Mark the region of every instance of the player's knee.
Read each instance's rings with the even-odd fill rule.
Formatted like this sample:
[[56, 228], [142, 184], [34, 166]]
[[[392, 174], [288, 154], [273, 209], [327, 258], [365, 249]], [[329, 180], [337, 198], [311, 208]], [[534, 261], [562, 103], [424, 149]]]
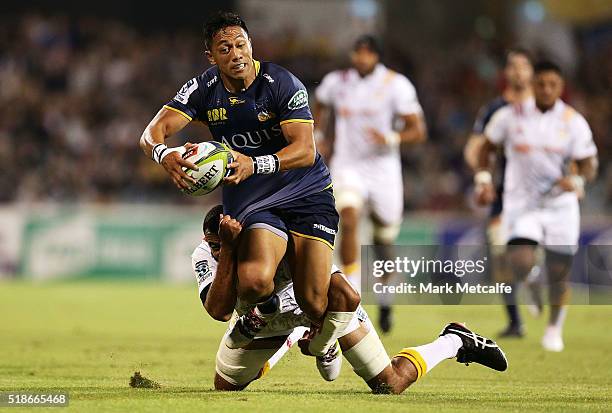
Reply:
[[559, 282], [566, 281], [569, 277], [573, 259], [573, 256], [569, 254], [560, 253], [550, 250], [546, 250], [546, 268], [549, 280], [551, 283], [555, 282]]
[[239, 297], [247, 302], [257, 302], [258, 299], [269, 296], [272, 292], [274, 287], [273, 280], [273, 276], [274, 274], [257, 265], [245, 265], [238, 270], [238, 293]]
[[524, 279], [531, 270], [535, 264], [536, 260], [535, 253], [535, 249], [537, 245], [537, 242], [525, 239], [514, 239], [509, 242], [507, 251], [509, 263], [513, 274], [520, 279]]
[[328, 294], [328, 311], [351, 312], [356, 310], [361, 301], [361, 297], [357, 292], [348, 282], [344, 277], [336, 273], [331, 279]]
[[232, 384], [227, 381], [217, 373], [216, 372], [214, 379], [214, 386], [215, 390], [220, 391], [240, 391], [245, 389], [246, 385], [241, 386]]
[[327, 309], [328, 300], [326, 295], [313, 294], [309, 294], [303, 301], [304, 302], [299, 303], [301, 309], [313, 320], [321, 320], [324, 316]]

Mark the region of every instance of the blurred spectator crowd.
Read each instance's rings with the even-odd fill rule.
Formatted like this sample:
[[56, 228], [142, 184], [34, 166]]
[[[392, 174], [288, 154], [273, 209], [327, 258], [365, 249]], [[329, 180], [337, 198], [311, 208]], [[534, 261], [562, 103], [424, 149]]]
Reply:
[[[176, 190], [160, 167], [144, 157], [137, 145], [143, 129], [159, 108], [172, 97], [185, 81], [207, 68], [201, 36], [196, 32], [150, 33], [137, 30], [118, 21], [27, 15], [17, 19], [0, 19], [0, 202], [22, 201], [153, 202], [195, 202]], [[407, 74], [415, 84], [426, 115], [430, 140], [421, 147], [403, 149], [407, 210], [454, 210], [467, 208], [471, 175], [463, 162], [462, 151], [478, 108], [500, 91], [500, 53], [491, 52], [484, 42], [472, 39], [444, 51], [429, 50], [426, 54], [406, 57], [398, 50], [388, 55], [391, 66]], [[599, 211], [612, 205], [612, 169], [609, 165], [612, 154], [612, 50], [584, 52], [577, 75], [570, 80], [567, 95], [571, 103], [586, 116], [593, 130], [600, 152], [601, 170], [593, 201]], [[324, 47], [304, 48], [299, 39], [290, 35], [260, 38], [254, 33], [255, 56], [262, 60], [270, 60], [289, 68], [312, 90], [325, 73], [347, 63]], [[208, 136], [206, 130], [189, 127], [176, 142], [201, 140]]]

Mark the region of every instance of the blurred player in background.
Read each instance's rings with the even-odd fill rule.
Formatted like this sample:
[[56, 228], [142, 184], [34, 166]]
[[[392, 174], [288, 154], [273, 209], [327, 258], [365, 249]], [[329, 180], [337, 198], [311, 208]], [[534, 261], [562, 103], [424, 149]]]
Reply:
[[[592, 133], [584, 117], [560, 99], [564, 88], [564, 81], [560, 68], [552, 62], [541, 62], [534, 67], [533, 89], [535, 99], [530, 98], [522, 102], [503, 107], [494, 114], [484, 131], [486, 139], [480, 147], [476, 180], [479, 186], [476, 194], [480, 203], [489, 203], [495, 198], [495, 193], [489, 159], [496, 154], [499, 146], [503, 146], [507, 160], [505, 170], [502, 217], [502, 230], [508, 246], [508, 259], [516, 280], [524, 280], [536, 262], [536, 246], [544, 246], [546, 272], [549, 282], [550, 317], [542, 342], [543, 347], [550, 351], [563, 351], [562, 331], [569, 295], [569, 278], [573, 256], [578, 244], [580, 229], [579, 197], [584, 193], [584, 185], [595, 178], [597, 169], [597, 149], [593, 141]], [[575, 171], [570, 167], [573, 160], [575, 164]]]
[[[470, 137], [466, 145], [464, 153], [465, 159], [469, 166], [475, 171], [478, 167], [478, 153], [485, 140], [484, 131], [494, 113], [501, 108], [509, 104], [519, 104], [533, 97], [531, 85], [533, 70], [530, 54], [525, 50], [517, 48], [508, 50], [506, 54], [504, 71], [505, 87], [502, 94], [480, 109]], [[500, 337], [523, 337], [523, 330], [519, 312], [515, 302], [515, 297], [518, 284], [513, 280], [505, 261], [505, 248], [501, 232], [501, 214], [503, 202], [504, 175], [506, 159], [501, 147], [495, 163], [495, 198], [492, 202], [486, 234], [486, 238], [492, 258], [491, 265], [494, 279], [498, 281], [513, 284], [512, 293], [504, 294], [504, 299], [509, 320], [508, 326], [501, 332]], [[536, 275], [539, 271], [539, 267], [535, 265], [531, 274]], [[539, 283], [532, 282], [532, 288], [537, 288]], [[534, 298], [539, 299], [538, 291], [534, 291]], [[476, 188], [481, 188], [478, 184], [476, 181]]]
[[[237, 295], [235, 265], [237, 240], [242, 228], [238, 221], [222, 214], [223, 208], [219, 205], [208, 212], [203, 222], [204, 240], [195, 249], [192, 256], [192, 265], [197, 281], [200, 300], [208, 313], [214, 318], [220, 321], [232, 320], [225, 336], [221, 341], [216, 357], [215, 389], [228, 391], [244, 389], [253, 381], [261, 377], [276, 364], [311, 323], [296, 302], [289, 266], [283, 258], [275, 276], [275, 294], [280, 304], [274, 315], [263, 329], [259, 331], [256, 338], [243, 348], [230, 349], [225, 344], [225, 337], [230, 334], [239, 314], [244, 314], [253, 306], [240, 301]], [[461, 363], [478, 363], [499, 371], [507, 370], [507, 361], [503, 352], [493, 341], [474, 333], [461, 324], [449, 323], [434, 342], [416, 347], [404, 348], [391, 360], [388, 355], [365, 311], [360, 305], [360, 297], [338, 268], [332, 268], [328, 298], [330, 309], [350, 311], [353, 315], [351, 322], [341, 334], [338, 341], [344, 356], [358, 374], [375, 393], [390, 393], [399, 394], [445, 359], [454, 358]], [[336, 379], [340, 373], [342, 358], [335, 343], [326, 356], [316, 358], [317, 367], [322, 377], [329, 382]], [[301, 351], [309, 355], [309, 338], [299, 340]]]
[[[316, 103], [314, 113], [317, 124], [314, 136], [319, 140], [323, 138], [332, 110], [335, 117], [335, 138], [330, 166], [333, 179], [336, 204], [341, 220], [340, 256], [344, 271], [355, 286], [360, 289], [359, 246], [359, 223], [364, 206], [368, 207], [369, 217], [373, 224], [373, 242], [379, 256], [389, 260], [392, 255], [391, 247], [399, 233], [403, 214], [403, 183], [399, 148], [401, 143], [418, 143], [426, 140], [426, 128], [414, 86], [406, 77], [385, 67], [381, 62], [381, 47], [374, 37], [365, 34], [356, 41], [351, 54], [352, 68], [332, 72], [325, 76], [316, 91]], [[380, 313], [380, 327], [384, 333], [391, 329], [390, 302], [381, 302]], [[401, 120], [401, 129], [395, 130], [395, 120]], [[391, 299], [385, 296], [384, 301]]]
[[240, 241], [237, 270], [239, 280], [237, 292], [243, 301], [258, 305], [240, 319], [234, 332], [227, 337], [227, 345], [236, 348], [247, 344], [266, 323], [267, 316], [276, 312], [277, 304], [274, 293], [274, 275], [290, 240], [296, 296], [304, 312], [322, 328], [311, 342], [311, 352], [323, 356], [335, 342], [338, 334], [351, 320], [352, 314], [337, 314], [327, 311], [327, 292], [330, 280], [329, 273], [332, 263], [332, 253], [338, 221], [329, 171], [316, 149], [313, 134], [313, 122], [304, 85], [289, 71], [272, 63], [255, 61], [246, 23], [235, 13], [222, 12], [208, 19], [204, 27], [206, 55], [213, 67], [188, 81], [157, 114], [144, 131], [141, 140], [142, 151], [163, 166], [179, 188], [187, 188], [193, 181], [182, 168], [196, 168], [181, 157], [184, 147], [168, 148], [164, 142], [192, 121], [200, 121], [207, 125], [215, 141], [226, 143], [232, 150], [234, 161], [227, 167], [233, 171], [224, 181], [223, 206], [226, 213], [238, 219], [245, 228]]

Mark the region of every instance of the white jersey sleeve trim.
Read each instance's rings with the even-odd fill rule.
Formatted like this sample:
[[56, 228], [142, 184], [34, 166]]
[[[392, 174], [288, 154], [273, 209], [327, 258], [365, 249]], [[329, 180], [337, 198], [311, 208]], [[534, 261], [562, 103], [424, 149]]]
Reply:
[[497, 110], [493, 115], [485, 128], [484, 133], [488, 140], [495, 144], [500, 144], [504, 142], [507, 137], [508, 129], [508, 125], [509, 119], [514, 109], [512, 106], [506, 106]]
[[328, 105], [332, 105], [334, 102], [334, 90], [339, 80], [340, 75], [337, 71], [326, 74], [324, 77], [320, 85], [316, 88], [315, 93], [316, 100], [323, 104]]
[[421, 114], [423, 111], [417, 97], [416, 89], [409, 79], [402, 75], [394, 72], [395, 81], [395, 85], [393, 89], [393, 109], [396, 114], [400, 115]]
[[597, 148], [593, 140], [592, 132], [587, 122], [582, 115], [576, 112], [573, 114], [572, 125], [572, 137], [573, 141], [570, 155], [572, 159], [579, 160], [585, 159], [597, 155]]

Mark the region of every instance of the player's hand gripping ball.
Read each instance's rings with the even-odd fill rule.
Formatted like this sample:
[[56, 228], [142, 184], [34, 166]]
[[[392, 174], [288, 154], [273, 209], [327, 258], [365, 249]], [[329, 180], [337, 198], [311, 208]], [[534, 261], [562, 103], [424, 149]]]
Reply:
[[187, 188], [182, 189], [183, 193], [193, 196], [200, 196], [208, 194], [217, 188], [225, 177], [232, 171], [226, 166], [234, 161], [229, 149], [225, 144], [212, 141], [209, 142], [204, 142], [189, 146], [187, 151], [183, 156], [184, 159], [193, 163], [198, 167], [197, 171], [188, 168], [184, 168], [185, 173], [197, 181]]

